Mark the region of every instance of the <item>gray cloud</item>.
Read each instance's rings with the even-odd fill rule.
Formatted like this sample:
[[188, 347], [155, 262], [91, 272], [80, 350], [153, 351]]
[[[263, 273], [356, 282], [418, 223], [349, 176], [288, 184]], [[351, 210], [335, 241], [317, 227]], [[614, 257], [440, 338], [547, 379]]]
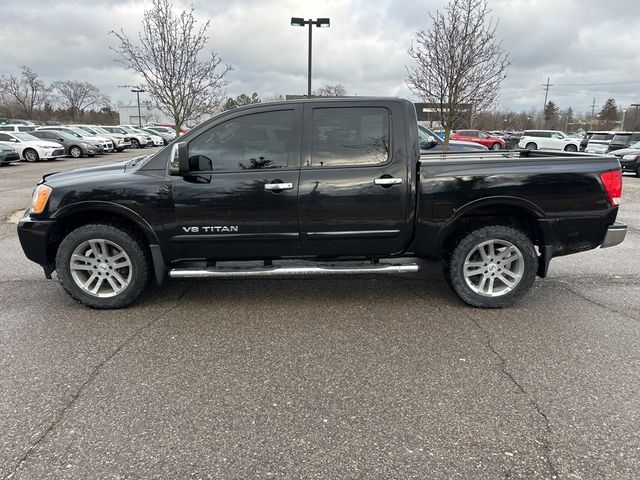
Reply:
[[[314, 86], [330, 83], [343, 83], [350, 93], [361, 95], [388, 95], [411, 96], [404, 82], [407, 50], [416, 31], [428, 27], [428, 12], [444, 5], [444, 0], [368, 0], [311, 0], [303, 3], [295, 0], [260, 1], [256, 0], [193, 1], [197, 16], [203, 21], [211, 20], [209, 47], [235, 68], [229, 75], [229, 95], [256, 91], [262, 96], [306, 92], [307, 30], [289, 26], [290, 16], [331, 17], [330, 29], [314, 29]], [[499, 20], [498, 33], [511, 55], [512, 64], [499, 99], [498, 108], [528, 109], [542, 106], [544, 93], [541, 86], [548, 76], [553, 84], [549, 98], [564, 108], [571, 106], [577, 111], [586, 111], [595, 96], [598, 107], [610, 96], [623, 105], [640, 101], [640, 57], [634, 24], [640, 16], [640, 2], [629, 0], [594, 2], [575, 0], [492, 0], [491, 5]], [[132, 101], [131, 94], [117, 85], [138, 82], [136, 76], [114, 61], [116, 55], [108, 48], [117, 42], [108, 31], [122, 28], [131, 36], [137, 35], [142, 14], [149, 1], [97, 0], [2, 0], [3, 27], [0, 31], [0, 74], [17, 73], [20, 65], [30, 65], [47, 82], [63, 79], [86, 80], [95, 84], [115, 101]], [[185, 9], [191, 2], [174, 0], [176, 7]]]

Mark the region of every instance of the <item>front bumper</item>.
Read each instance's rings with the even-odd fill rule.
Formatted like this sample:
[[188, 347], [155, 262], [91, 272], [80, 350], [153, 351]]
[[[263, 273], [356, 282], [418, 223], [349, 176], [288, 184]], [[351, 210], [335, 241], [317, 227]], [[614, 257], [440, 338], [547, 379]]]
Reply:
[[43, 155], [42, 153], [41, 158], [51, 159], [65, 156], [65, 150], [62, 146], [61, 148], [43, 150]]
[[624, 241], [626, 235], [627, 229], [627, 225], [619, 223], [615, 223], [609, 226], [605, 235], [601, 248], [606, 248], [618, 245]]
[[620, 164], [623, 172], [636, 172], [640, 166], [640, 157], [635, 160], [628, 160], [620, 159]]
[[18, 153], [9, 153], [4, 157], [0, 159], [0, 164], [8, 164], [18, 162], [20, 161], [20, 157]]
[[55, 224], [55, 220], [41, 220], [32, 218], [29, 214], [25, 214], [19, 221], [17, 229], [19, 240], [23, 250], [28, 259], [45, 267], [49, 266], [52, 262], [49, 255], [48, 248], [48, 240], [51, 230]]

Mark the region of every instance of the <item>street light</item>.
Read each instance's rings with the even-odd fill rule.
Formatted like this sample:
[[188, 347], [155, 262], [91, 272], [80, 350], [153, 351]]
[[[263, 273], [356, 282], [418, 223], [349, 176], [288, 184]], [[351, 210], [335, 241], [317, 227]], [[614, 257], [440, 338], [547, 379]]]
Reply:
[[138, 118], [139, 120], [139, 127], [142, 127], [141, 122], [140, 98], [139, 94], [146, 91], [138, 87], [135, 88], [131, 89], [131, 92], [136, 93], [137, 97]]
[[300, 17], [291, 17], [291, 26], [303, 27], [307, 24], [309, 26], [308, 45], [308, 97], [311, 97], [311, 81], [312, 59], [312, 26], [315, 25], [320, 28], [325, 28], [330, 27], [330, 18], [319, 18], [315, 20], [311, 19], [306, 20]]

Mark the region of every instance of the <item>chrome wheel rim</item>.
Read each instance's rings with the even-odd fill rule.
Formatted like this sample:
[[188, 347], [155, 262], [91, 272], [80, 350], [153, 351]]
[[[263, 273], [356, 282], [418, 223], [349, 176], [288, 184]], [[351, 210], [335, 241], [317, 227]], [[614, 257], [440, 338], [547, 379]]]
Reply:
[[78, 158], [82, 155], [82, 151], [79, 148], [73, 147], [70, 152], [73, 158]]
[[488, 297], [498, 297], [506, 294], [515, 289], [522, 279], [525, 267], [524, 258], [521, 251], [511, 242], [500, 239], [492, 239], [479, 244], [472, 249], [465, 259], [463, 270], [464, 279], [468, 287], [477, 294]]
[[35, 162], [37, 159], [37, 153], [36, 153], [33, 151], [30, 150], [25, 153], [25, 158], [30, 162]]
[[93, 239], [83, 242], [74, 249], [70, 261], [70, 269], [72, 277], [77, 286], [85, 293], [95, 297], [107, 298], [116, 296], [128, 287], [132, 278], [132, 262], [124, 249], [112, 241], [104, 239]]

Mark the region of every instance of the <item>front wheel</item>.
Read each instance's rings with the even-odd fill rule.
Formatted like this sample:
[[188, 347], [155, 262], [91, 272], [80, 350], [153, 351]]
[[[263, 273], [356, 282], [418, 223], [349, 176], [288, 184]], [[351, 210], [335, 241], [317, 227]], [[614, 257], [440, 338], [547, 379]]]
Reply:
[[538, 260], [533, 243], [526, 234], [519, 230], [511, 227], [496, 225], [480, 228], [471, 232], [460, 241], [451, 254], [445, 267], [448, 273], [447, 278], [454, 290], [463, 301], [472, 306], [484, 308], [501, 308], [511, 305], [525, 294], [532, 286], [536, 276]]
[[71, 157], [74, 158], [81, 158], [83, 155], [82, 149], [80, 147], [76, 146], [72, 146], [69, 151]]
[[639, 166], [636, 171], [635, 173], [636, 177], [640, 177], [640, 166]]
[[136, 149], [140, 148], [140, 144], [138, 140], [136, 139], [131, 139], [131, 144], [132, 148]]
[[35, 162], [39, 160], [39, 156], [37, 152], [33, 149], [29, 148], [24, 151], [23, 155], [25, 160], [29, 162]]
[[500, 150], [501, 146], [499, 143], [494, 143], [493, 145], [492, 143], [491, 150], [497, 151], [495, 150]]
[[147, 286], [150, 274], [149, 261], [142, 243], [133, 232], [117, 226], [102, 224], [90, 224], [79, 227], [67, 235], [61, 243], [56, 256], [56, 269], [59, 280], [66, 292], [79, 303], [93, 308], [104, 309], [123, 308], [138, 298]]

